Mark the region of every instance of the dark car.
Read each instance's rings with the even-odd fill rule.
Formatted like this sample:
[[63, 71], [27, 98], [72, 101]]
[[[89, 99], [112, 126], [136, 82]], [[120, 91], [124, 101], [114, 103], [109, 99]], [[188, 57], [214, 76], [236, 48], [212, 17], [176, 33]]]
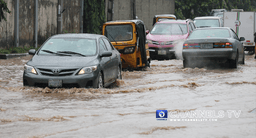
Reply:
[[230, 68], [237, 68], [238, 63], [244, 64], [244, 50], [241, 41], [244, 41], [244, 37], [238, 38], [238, 37], [235, 32], [231, 29], [226, 27], [218, 27], [214, 28], [204, 28], [196, 29], [188, 38], [184, 43], [183, 48], [182, 55], [183, 53], [183, 64], [184, 68], [189, 67], [194, 67], [195, 63], [200, 61], [198, 60], [213, 60], [220, 61], [224, 63], [228, 63]]
[[102, 35], [88, 34], [61, 34], [50, 37], [41, 47], [38, 51], [31, 49], [28, 54], [34, 55], [32, 59], [26, 63], [24, 68], [23, 81], [23, 86], [30, 86], [53, 87], [88, 87], [99, 88], [106, 87], [116, 81], [116, 79], [121, 79], [121, 62], [120, 53], [114, 48], [110, 42], [106, 37]]

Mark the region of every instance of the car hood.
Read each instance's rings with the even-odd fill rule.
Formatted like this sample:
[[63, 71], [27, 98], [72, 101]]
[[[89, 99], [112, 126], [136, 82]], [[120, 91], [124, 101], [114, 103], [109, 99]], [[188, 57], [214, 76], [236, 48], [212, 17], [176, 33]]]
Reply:
[[34, 55], [32, 59], [26, 63], [29, 65], [39, 67], [82, 67], [86, 66], [97, 65], [99, 63], [97, 59], [97, 56], [85, 57], [67, 56], [54, 56], [38, 55]]
[[173, 41], [183, 39], [187, 39], [188, 35], [189, 34], [179, 35], [153, 35], [149, 33], [146, 37], [148, 40], [157, 41]]

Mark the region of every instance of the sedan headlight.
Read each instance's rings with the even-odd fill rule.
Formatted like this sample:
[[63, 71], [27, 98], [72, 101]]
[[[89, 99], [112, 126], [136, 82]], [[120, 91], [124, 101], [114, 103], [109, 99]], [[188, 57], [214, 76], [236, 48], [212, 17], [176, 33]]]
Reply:
[[153, 44], [152, 40], [146, 40], [146, 43], [151, 44]]
[[37, 74], [37, 71], [33, 68], [35, 67], [30, 66], [26, 64], [25, 63], [24, 70], [26, 73], [30, 73]]
[[97, 66], [92, 66], [90, 67], [85, 67], [80, 70], [78, 74], [78, 75], [87, 74], [91, 73], [97, 70]]

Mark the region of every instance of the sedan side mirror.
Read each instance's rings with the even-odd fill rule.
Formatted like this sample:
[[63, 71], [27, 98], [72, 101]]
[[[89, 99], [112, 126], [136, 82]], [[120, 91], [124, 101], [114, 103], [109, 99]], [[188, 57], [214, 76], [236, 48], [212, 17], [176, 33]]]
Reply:
[[146, 34], [150, 33], [149, 32], [149, 30], [146, 30]]
[[246, 39], [244, 37], [240, 37], [239, 41], [244, 41]]
[[28, 53], [30, 54], [28, 55], [35, 55], [36, 51], [35, 49], [30, 49]]
[[99, 56], [102, 57], [108, 57], [112, 56], [112, 52], [111, 52], [107, 51], [109, 52], [104, 52]]

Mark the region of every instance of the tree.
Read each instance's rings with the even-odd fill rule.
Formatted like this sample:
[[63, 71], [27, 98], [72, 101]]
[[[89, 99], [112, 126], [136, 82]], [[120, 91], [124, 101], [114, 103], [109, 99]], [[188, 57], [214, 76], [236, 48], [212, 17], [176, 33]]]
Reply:
[[84, 3], [84, 32], [87, 33], [101, 34], [102, 25], [105, 21], [105, 4], [104, 0], [85, 0]]
[[193, 19], [194, 17], [201, 16], [206, 16], [210, 14], [212, 8], [213, 9], [226, 9], [229, 11], [232, 9], [242, 9], [245, 11], [252, 11], [256, 8], [256, 4], [255, 0], [206, 0], [208, 1], [202, 0], [175, 0], [175, 13], [177, 17], [177, 18], [184, 19], [189, 18]]
[[0, 23], [3, 18], [6, 22], [6, 19], [4, 15], [4, 12], [10, 13], [10, 10], [8, 8], [6, 3], [2, 0], [0, 0]]

